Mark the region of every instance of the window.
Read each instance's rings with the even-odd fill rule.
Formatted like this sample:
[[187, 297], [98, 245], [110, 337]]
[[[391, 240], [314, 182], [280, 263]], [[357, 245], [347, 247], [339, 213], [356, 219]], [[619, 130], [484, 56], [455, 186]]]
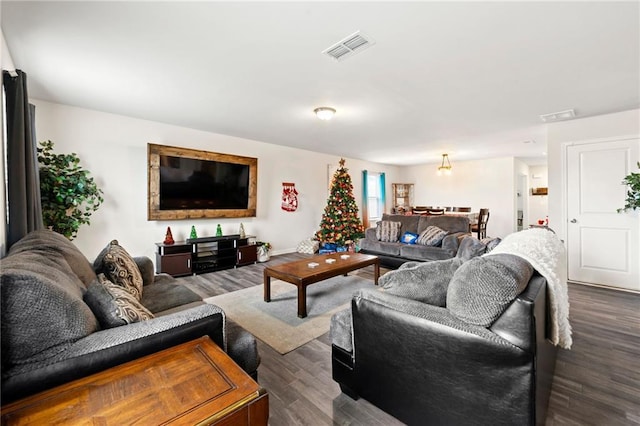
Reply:
[[364, 203], [363, 210], [363, 221], [365, 228], [368, 227], [375, 222], [381, 220], [385, 207], [385, 174], [377, 172], [369, 172], [365, 170], [363, 173], [363, 199]]
[[379, 220], [382, 216], [382, 214], [384, 207], [381, 200], [380, 173], [369, 172], [368, 176], [367, 187], [368, 198], [367, 200], [369, 221], [374, 221]]

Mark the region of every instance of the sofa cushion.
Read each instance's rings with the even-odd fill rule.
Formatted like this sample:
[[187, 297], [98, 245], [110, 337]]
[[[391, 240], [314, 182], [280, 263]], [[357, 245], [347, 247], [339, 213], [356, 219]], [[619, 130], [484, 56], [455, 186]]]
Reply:
[[508, 254], [496, 254], [496, 255], [476, 257], [464, 263], [455, 273], [450, 282], [446, 299], [446, 306], [453, 315], [468, 323], [485, 327], [489, 327], [502, 313], [508, 306], [526, 287], [533, 273], [533, 269], [529, 263], [520, 257]]
[[432, 246], [436, 246], [440, 244], [445, 236], [446, 236], [448, 232], [436, 226], [429, 226], [418, 236], [417, 244]]
[[193, 302], [202, 301], [202, 298], [185, 286], [177, 283], [176, 279], [167, 274], [160, 274], [155, 277], [154, 283], [146, 286], [142, 295], [141, 303], [152, 313], [158, 313], [180, 306], [186, 305]]
[[360, 249], [370, 252], [375, 252], [376, 254], [380, 254], [392, 256], [399, 256], [401, 251], [401, 247], [414, 247], [414, 245], [408, 245], [397, 242], [398, 243], [393, 243], [381, 242], [376, 240], [366, 239], [362, 239], [360, 242]]
[[111, 328], [150, 319], [154, 317], [128, 290], [109, 281], [103, 274], [99, 274], [97, 279], [89, 285], [88, 289], [83, 298], [98, 319], [103, 328]]
[[119, 285], [131, 293], [138, 301], [141, 300], [143, 288], [143, 279], [140, 271], [135, 261], [122, 246], [120, 246], [117, 240], [112, 240], [98, 256], [94, 262], [94, 268], [97, 274], [104, 273], [108, 280], [115, 284]]
[[376, 236], [379, 241], [384, 242], [395, 242], [399, 241], [401, 223], [393, 221], [383, 221], [378, 222], [376, 226]]
[[469, 219], [466, 217], [458, 216], [436, 215], [429, 216], [420, 216], [417, 233], [418, 232], [419, 234], [429, 226], [436, 226], [451, 233], [460, 232], [469, 233]]
[[336, 313], [331, 317], [329, 334], [331, 343], [349, 352], [353, 351], [352, 320], [352, 312], [351, 307], [348, 308]]
[[59, 255], [59, 259], [66, 263], [74, 274], [79, 278], [85, 288], [97, 277], [90, 262], [71, 241], [62, 235], [56, 232], [48, 230], [38, 230], [30, 233], [11, 246], [10, 253], [16, 254], [27, 251], [37, 251], [44, 255], [49, 254], [54, 254]]
[[451, 250], [440, 247], [428, 246], [417, 244], [410, 245], [402, 244], [401, 246], [399, 255], [403, 258], [410, 260], [427, 261], [448, 259], [454, 257], [456, 253], [454, 250]]
[[403, 265], [397, 270], [388, 272], [379, 278], [379, 285], [381, 285], [385, 292], [398, 296], [415, 300], [437, 306], [444, 307], [447, 299], [447, 290], [449, 283], [455, 272], [463, 263], [462, 258], [452, 258], [450, 259], [420, 263], [412, 263], [407, 266]]
[[9, 370], [10, 366], [45, 360], [63, 352], [77, 341], [98, 330], [98, 321], [82, 298], [84, 285], [71, 269], [60, 253], [37, 250], [13, 252], [2, 260], [2, 273], [0, 277], [0, 286], [2, 350], [2, 369], [3, 375]]
[[401, 224], [401, 233], [408, 232], [419, 234], [418, 229], [418, 225], [420, 216], [411, 215], [389, 214], [384, 213], [381, 220], [400, 222]]

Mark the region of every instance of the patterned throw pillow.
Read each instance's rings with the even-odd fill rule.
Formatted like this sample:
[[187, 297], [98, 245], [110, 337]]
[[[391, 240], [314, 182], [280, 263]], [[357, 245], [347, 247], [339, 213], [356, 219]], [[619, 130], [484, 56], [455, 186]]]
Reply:
[[124, 288], [132, 294], [138, 301], [141, 300], [143, 288], [143, 279], [140, 271], [136, 263], [124, 248], [120, 246], [117, 240], [112, 240], [98, 256], [94, 262], [94, 268], [97, 273], [104, 273], [108, 280]]
[[154, 318], [154, 315], [148, 310], [130, 293], [124, 288], [109, 281], [103, 274], [99, 274], [98, 279], [93, 281], [89, 286], [83, 297], [84, 300], [97, 318], [103, 328], [111, 328]]
[[401, 222], [389, 221], [378, 221], [376, 229], [376, 236], [379, 241], [384, 242], [398, 242], [400, 234]]
[[436, 246], [441, 243], [444, 238], [448, 232], [436, 226], [428, 226], [420, 235], [417, 240], [417, 244], [432, 246]]

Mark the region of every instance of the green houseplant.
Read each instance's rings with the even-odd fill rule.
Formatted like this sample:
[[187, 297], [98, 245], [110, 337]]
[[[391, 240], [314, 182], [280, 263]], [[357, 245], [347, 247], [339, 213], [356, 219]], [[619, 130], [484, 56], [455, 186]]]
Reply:
[[44, 225], [72, 240], [76, 237], [80, 225], [90, 223], [90, 217], [98, 208], [103, 201], [103, 192], [98, 187], [90, 174], [79, 165], [80, 160], [76, 154], [55, 154], [53, 151], [54, 143], [48, 140], [40, 143], [38, 150], [38, 155], [42, 209]]
[[[625, 212], [628, 210], [633, 210], [640, 209], [640, 173], [632, 172], [623, 179], [622, 184], [628, 186], [627, 193], [627, 197], [625, 201], [625, 207], [617, 209], [617, 213]], [[640, 162], [637, 163], [638, 168], [640, 168]]]

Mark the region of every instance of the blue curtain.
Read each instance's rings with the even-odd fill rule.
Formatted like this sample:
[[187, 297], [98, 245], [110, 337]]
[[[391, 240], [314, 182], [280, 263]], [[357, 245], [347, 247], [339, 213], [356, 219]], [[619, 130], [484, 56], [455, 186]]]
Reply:
[[386, 190], [385, 173], [380, 173], [379, 177], [380, 181], [380, 201], [382, 208], [382, 212], [385, 213], [386, 211]]
[[369, 227], [368, 201], [368, 174], [367, 170], [362, 170], [362, 190], [363, 194], [362, 209], [362, 219], [363, 225], [365, 229]]

